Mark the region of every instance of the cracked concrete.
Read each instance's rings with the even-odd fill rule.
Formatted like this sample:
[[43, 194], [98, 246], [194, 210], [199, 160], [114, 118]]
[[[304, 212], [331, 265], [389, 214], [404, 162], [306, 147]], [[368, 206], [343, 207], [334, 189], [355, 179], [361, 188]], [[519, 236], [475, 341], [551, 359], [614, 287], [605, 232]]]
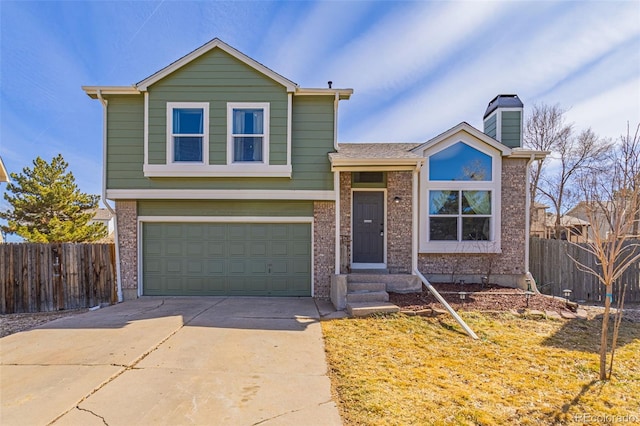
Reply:
[[1, 396], [0, 424], [110, 425], [145, 424], [208, 424], [273, 425], [302, 424], [337, 425], [342, 423], [332, 400], [319, 321], [319, 309], [311, 298], [206, 298], [143, 298], [85, 314], [52, 322], [41, 328], [3, 338], [0, 343], [2, 398]]

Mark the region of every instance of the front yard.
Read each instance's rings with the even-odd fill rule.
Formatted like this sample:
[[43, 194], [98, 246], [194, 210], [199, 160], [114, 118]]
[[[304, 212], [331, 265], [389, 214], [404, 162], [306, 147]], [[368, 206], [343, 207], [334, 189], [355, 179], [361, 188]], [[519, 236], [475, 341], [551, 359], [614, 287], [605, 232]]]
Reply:
[[398, 315], [326, 321], [322, 324], [333, 389], [346, 425], [456, 425], [529, 425], [640, 424], [640, 323], [623, 322], [616, 354], [613, 379], [607, 383], [598, 381], [598, 363], [597, 346], [601, 321], [597, 320], [538, 320], [519, 318], [507, 313], [488, 313], [466, 312], [461, 315], [480, 338], [477, 342], [467, 336], [450, 316], [427, 318]]

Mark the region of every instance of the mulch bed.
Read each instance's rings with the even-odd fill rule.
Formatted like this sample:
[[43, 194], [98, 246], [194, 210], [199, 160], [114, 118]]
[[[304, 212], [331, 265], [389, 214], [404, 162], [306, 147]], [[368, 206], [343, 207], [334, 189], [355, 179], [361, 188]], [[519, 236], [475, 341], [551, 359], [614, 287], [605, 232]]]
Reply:
[[[530, 295], [528, 301], [524, 290], [494, 285], [470, 284], [463, 284], [438, 283], [432, 285], [455, 310], [466, 311], [502, 311], [526, 309], [545, 311], [552, 310], [559, 312], [565, 310], [570, 311], [565, 299], [560, 298], [553, 298], [549, 296], [537, 294]], [[389, 301], [404, 310], [415, 311], [431, 308], [442, 308], [442, 306], [432, 294], [423, 286], [422, 292], [406, 294], [389, 293]], [[466, 292], [464, 301], [460, 297], [459, 292]]]

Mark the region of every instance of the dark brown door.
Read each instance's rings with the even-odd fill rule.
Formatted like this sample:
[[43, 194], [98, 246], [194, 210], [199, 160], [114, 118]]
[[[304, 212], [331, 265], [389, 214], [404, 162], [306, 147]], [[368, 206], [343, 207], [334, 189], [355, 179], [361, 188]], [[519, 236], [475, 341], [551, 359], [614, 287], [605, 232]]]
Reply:
[[384, 192], [357, 191], [353, 193], [353, 263], [384, 263]]

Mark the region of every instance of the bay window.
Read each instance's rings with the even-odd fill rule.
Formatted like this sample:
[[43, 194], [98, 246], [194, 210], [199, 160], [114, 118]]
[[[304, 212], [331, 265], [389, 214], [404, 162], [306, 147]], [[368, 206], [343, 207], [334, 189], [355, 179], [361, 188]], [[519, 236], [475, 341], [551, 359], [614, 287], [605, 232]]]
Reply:
[[432, 147], [425, 152], [426, 162], [421, 174], [422, 198], [421, 196], [420, 252], [443, 253], [468, 252], [492, 252], [499, 251], [500, 243], [500, 177], [501, 155], [472, 140], [464, 141], [458, 140], [451, 143]]

